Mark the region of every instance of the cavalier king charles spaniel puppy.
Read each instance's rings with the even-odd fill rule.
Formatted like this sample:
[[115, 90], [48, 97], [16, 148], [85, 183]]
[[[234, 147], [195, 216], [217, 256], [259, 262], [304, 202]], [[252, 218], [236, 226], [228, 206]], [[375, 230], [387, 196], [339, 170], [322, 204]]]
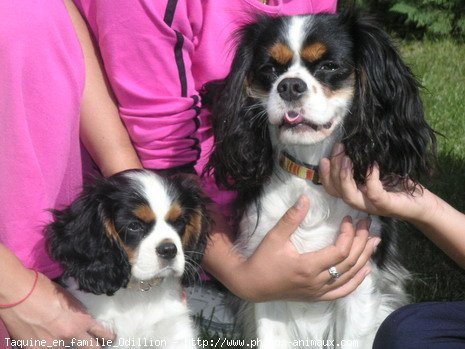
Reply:
[[[291, 239], [299, 253], [318, 250], [334, 243], [339, 233], [341, 221], [347, 214], [358, 220], [368, 215], [351, 208], [340, 199], [328, 195], [318, 181], [318, 163], [322, 157], [329, 157], [335, 142], [342, 142], [354, 165], [354, 177], [361, 184], [373, 163], [378, 162], [385, 185], [393, 190], [408, 190], [413, 196], [421, 177], [429, 174], [435, 146], [435, 134], [425, 121], [417, 83], [409, 68], [404, 63], [388, 37], [370, 18], [355, 11], [348, 11], [339, 15], [325, 14], [258, 18], [257, 22], [244, 26], [238, 33], [238, 48], [229, 74], [224, 80], [207, 83], [203, 96], [204, 102], [212, 109], [215, 145], [207, 170], [213, 171], [219, 185], [237, 191], [240, 221], [237, 248], [247, 257], [253, 253], [266, 234], [303, 193], [311, 199], [310, 212]], [[352, 294], [334, 301], [304, 302], [276, 301], [242, 305], [247, 329], [253, 323], [262, 348], [292, 348], [295, 340], [310, 340], [317, 348], [326, 343], [342, 344], [346, 347], [371, 348], [375, 334], [382, 321], [394, 310], [407, 303], [408, 298], [403, 285], [409, 274], [401, 265], [396, 246], [396, 230], [391, 221], [373, 217], [370, 233], [382, 237], [382, 241], [370, 263], [372, 271]], [[329, 273], [337, 277], [337, 271], [330, 268]]]
[[156, 341], [169, 348], [193, 348], [196, 335], [186, 304], [182, 300], [182, 281], [197, 269], [202, 257], [210, 225], [206, 207], [206, 200], [200, 189], [194, 181], [182, 176], [166, 179], [146, 170], [129, 170], [105, 179], [100, 179], [85, 188], [81, 196], [63, 211], [54, 211], [55, 220], [46, 228], [50, 255], [64, 267], [63, 279], [70, 292], [86, 306], [91, 315], [109, 326], [117, 335], [114, 346], [135, 348]]

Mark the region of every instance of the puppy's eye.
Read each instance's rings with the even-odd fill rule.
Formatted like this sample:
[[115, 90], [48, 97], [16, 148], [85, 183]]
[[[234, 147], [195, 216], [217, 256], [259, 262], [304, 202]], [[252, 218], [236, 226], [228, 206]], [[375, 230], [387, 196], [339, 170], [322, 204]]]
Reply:
[[175, 230], [179, 231], [183, 229], [186, 224], [186, 220], [184, 216], [183, 218], [182, 216], [175, 220], [170, 222], [170, 223], [175, 229]]
[[276, 73], [276, 69], [274, 65], [270, 64], [264, 64], [266, 65], [262, 65], [259, 69], [259, 72], [265, 74], [274, 74]]
[[143, 227], [142, 223], [136, 221], [132, 221], [134, 222], [129, 223], [127, 227], [127, 231], [128, 230], [131, 232], [140, 232], [144, 230], [144, 225]]
[[340, 66], [337, 64], [333, 62], [328, 62], [326, 63], [325, 63], [320, 66], [320, 70], [329, 71], [334, 71], [338, 69], [339, 69]]

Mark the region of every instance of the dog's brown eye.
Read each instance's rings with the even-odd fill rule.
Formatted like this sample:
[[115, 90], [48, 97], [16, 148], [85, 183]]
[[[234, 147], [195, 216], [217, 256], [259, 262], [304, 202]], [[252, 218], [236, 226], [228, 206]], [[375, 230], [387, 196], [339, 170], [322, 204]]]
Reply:
[[325, 63], [320, 66], [320, 70], [333, 71], [339, 69], [339, 65], [333, 62], [329, 62]]
[[186, 224], [186, 218], [183, 216], [180, 217], [175, 220], [169, 222], [175, 229], [179, 231], [183, 229]]
[[271, 74], [275, 73], [276, 69], [273, 65], [269, 64], [264, 64], [266, 65], [262, 65], [259, 69], [260, 72], [266, 74]]
[[143, 230], [144, 229], [143, 225], [139, 222], [132, 222], [128, 224], [127, 229], [132, 232], [139, 232]]

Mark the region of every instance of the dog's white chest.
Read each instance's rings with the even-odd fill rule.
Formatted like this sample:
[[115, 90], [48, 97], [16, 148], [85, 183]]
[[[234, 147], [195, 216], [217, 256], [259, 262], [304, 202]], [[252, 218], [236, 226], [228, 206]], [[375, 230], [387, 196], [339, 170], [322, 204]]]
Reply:
[[117, 336], [111, 346], [121, 348], [138, 348], [157, 347], [174, 348], [194, 348], [195, 331], [186, 306], [180, 299], [179, 284], [165, 280], [162, 285], [156, 286], [147, 292], [131, 289], [121, 289], [112, 296], [96, 295], [80, 291], [74, 287], [70, 289], [71, 293], [85, 305], [91, 315], [113, 330]]
[[251, 206], [242, 219], [238, 247], [246, 256], [250, 256], [265, 236], [285, 213], [298, 199], [301, 194], [307, 195], [310, 200], [310, 210], [301, 225], [292, 236], [291, 240], [296, 248], [300, 253], [318, 250], [334, 243], [339, 233], [341, 221], [345, 216], [350, 215], [356, 220], [368, 215], [351, 208], [342, 201], [327, 194], [322, 186], [315, 185], [296, 177], [290, 177], [283, 181], [275, 175], [266, 187], [260, 200], [261, 209], [259, 215], [259, 220], [257, 225], [257, 209], [255, 205]]
[[[348, 347], [369, 348], [377, 328], [384, 318], [397, 307], [405, 302], [405, 296], [401, 286], [397, 290], [395, 284], [384, 283], [387, 279], [376, 266], [372, 263], [372, 274], [368, 276], [355, 292], [343, 298], [333, 301], [305, 303], [280, 301], [260, 303], [253, 305], [257, 329], [256, 334], [261, 341], [259, 347], [268, 349], [297, 347], [289, 343], [300, 340], [314, 340], [314, 347], [325, 347], [318, 344], [326, 340], [341, 344], [341, 340], [352, 340], [355, 346]], [[299, 253], [319, 250], [334, 243], [340, 232], [340, 225], [345, 216], [350, 215], [355, 221], [367, 215], [352, 209], [341, 200], [329, 196], [323, 188], [294, 177], [289, 177], [284, 181], [275, 176], [265, 188], [260, 199], [261, 210], [258, 215], [256, 207], [251, 206], [241, 221], [241, 233], [237, 247], [245, 256], [250, 256], [266, 235], [291, 206], [297, 201], [300, 195], [304, 194], [309, 197], [311, 207], [303, 222], [290, 238]], [[380, 222], [375, 216], [370, 229], [371, 234], [380, 234]], [[404, 275], [402, 270], [398, 275], [399, 285]], [[391, 303], [391, 294], [395, 294], [396, 301]], [[287, 345], [281, 345], [276, 343], [287, 343]]]

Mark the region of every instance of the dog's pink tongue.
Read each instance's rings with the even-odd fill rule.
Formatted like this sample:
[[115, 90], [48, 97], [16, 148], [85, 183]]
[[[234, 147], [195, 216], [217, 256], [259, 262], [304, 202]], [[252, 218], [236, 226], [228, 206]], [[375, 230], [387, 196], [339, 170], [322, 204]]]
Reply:
[[289, 124], [296, 124], [300, 123], [304, 121], [304, 119], [302, 115], [298, 113], [293, 111], [290, 111], [286, 113], [284, 117], [284, 121]]

